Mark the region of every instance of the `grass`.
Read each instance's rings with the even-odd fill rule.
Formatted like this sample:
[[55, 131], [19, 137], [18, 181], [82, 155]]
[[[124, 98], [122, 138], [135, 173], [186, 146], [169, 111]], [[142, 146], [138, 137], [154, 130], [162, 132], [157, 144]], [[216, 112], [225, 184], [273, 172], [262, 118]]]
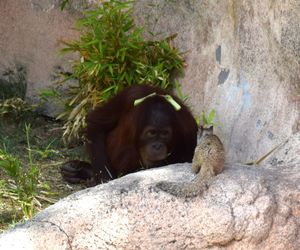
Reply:
[[[49, 188], [43, 188], [34, 201], [37, 208], [35, 212], [43, 209], [59, 199], [83, 188], [83, 186], [77, 185], [70, 185], [63, 181], [60, 172], [60, 166], [65, 162], [71, 159], [83, 159], [84, 155], [84, 150], [82, 145], [77, 145], [71, 148], [67, 148], [62, 141], [62, 124], [56, 121], [43, 117], [34, 115], [31, 115], [21, 120], [15, 121], [11, 119], [0, 119], [0, 151], [4, 152], [18, 160], [23, 171], [28, 171], [29, 166], [33, 165], [37, 167], [39, 172], [39, 183]], [[25, 218], [22, 208], [22, 204], [16, 201], [16, 194], [5, 188], [9, 183], [10, 187], [15, 187], [13, 178], [7, 174], [3, 169], [0, 169], [0, 231], [4, 231]], [[28, 141], [26, 135], [25, 124], [31, 124], [30, 132], [27, 131]], [[29, 207], [28, 214], [32, 213], [30, 205]], [[31, 149], [29, 158], [28, 148]]]

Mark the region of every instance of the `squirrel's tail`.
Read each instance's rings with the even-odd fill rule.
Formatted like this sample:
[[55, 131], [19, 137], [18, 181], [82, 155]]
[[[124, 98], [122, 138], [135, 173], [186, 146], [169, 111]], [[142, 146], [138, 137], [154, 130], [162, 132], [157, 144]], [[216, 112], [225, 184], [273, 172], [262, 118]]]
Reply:
[[200, 172], [195, 178], [195, 179], [190, 182], [171, 182], [163, 181], [156, 184], [156, 187], [168, 193], [178, 197], [193, 197], [202, 194], [208, 187], [211, 182], [214, 175], [210, 170], [209, 168], [208, 171], [200, 171]]

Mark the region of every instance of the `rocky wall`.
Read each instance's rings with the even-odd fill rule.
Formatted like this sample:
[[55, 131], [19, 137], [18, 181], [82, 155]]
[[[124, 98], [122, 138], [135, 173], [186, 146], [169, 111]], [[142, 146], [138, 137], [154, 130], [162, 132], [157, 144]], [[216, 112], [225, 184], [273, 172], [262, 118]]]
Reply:
[[8, 84], [17, 82], [20, 77], [24, 78], [27, 84], [27, 96], [32, 97], [36, 95], [39, 89], [49, 86], [57, 81], [59, 72], [66, 71], [70, 69], [68, 62], [70, 56], [63, 57], [58, 53], [63, 46], [62, 41], [77, 36], [76, 32], [72, 29], [74, 25], [74, 17], [78, 14], [66, 11], [62, 12], [59, 8], [58, 1], [42, 0], [43, 1], [31, 0], [1, 0], [0, 6], [0, 85]]
[[299, 111], [300, 107], [300, 4], [299, 0], [280, 1], [264, 0], [220, 0], [167, 0], [163, 1], [153, 0], [139, 0], [136, 4], [136, 14], [138, 23], [145, 26], [152, 33], [164, 36], [174, 33], [178, 34], [175, 44], [182, 51], [186, 51], [185, 57], [187, 65], [185, 75], [181, 80], [184, 92], [190, 97], [189, 101], [192, 105], [195, 114], [199, 114], [203, 110], [207, 112], [212, 109], [216, 110], [220, 125], [217, 129], [217, 133], [222, 137], [227, 151], [228, 161], [237, 161], [246, 162], [256, 160], [276, 146], [286, 138], [300, 129]]
[[[177, 32], [175, 44], [184, 54], [187, 65], [184, 76], [180, 80], [195, 114], [199, 115], [202, 110], [207, 112], [212, 109], [216, 109], [219, 125], [215, 131], [223, 140], [226, 148], [228, 161], [246, 162], [256, 160], [280, 143], [286, 138], [300, 129], [300, 121], [299, 117], [300, 101], [300, 0], [287, 0], [281, 1], [263, 0], [137, 0], [135, 4], [135, 14], [137, 23], [153, 34], [163, 37]], [[73, 38], [78, 35], [72, 28], [79, 11], [60, 11], [58, 0], [1, 0], [0, 5], [0, 84], [20, 80], [28, 82], [27, 96], [33, 97], [42, 88], [50, 85], [57, 81], [57, 72], [68, 71], [70, 66], [68, 61], [71, 57], [61, 57], [58, 52], [62, 46], [61, 41]], [[82, 4], [94, 1], [84, 0], [71, 1], [77, 10], [82, 10]]]

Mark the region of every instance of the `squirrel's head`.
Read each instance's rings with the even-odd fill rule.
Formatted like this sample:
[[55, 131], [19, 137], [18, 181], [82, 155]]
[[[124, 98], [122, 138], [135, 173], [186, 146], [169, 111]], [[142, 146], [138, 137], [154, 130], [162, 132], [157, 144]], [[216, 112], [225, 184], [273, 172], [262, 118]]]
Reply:
[[198, 137], [201, 138], [203, 136], [208, 135], [212, 135], [213, 133], [213, 126], [208, 127], [200, 126], [199, 129], [198, 133]]

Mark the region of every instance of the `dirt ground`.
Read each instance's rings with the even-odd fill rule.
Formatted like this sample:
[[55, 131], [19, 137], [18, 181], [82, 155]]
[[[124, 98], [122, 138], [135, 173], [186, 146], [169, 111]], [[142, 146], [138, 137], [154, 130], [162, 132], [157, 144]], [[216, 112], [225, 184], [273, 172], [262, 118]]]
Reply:
[[[63, 124], [47, 117], [33, 115], [16, 121], [11, 119], [6, 119], [0, 118], [0, 149], [21, 160], [22, 166], [26, 167], [29, 163], [25, 128], [25, 124], [31, 124], [30, 141], [31, 148], [34, 152], [34, 163], [39, 167], [41, 174], [40, 181], [45, 183], [50, 187], [47, 193], [42, 196], [45, 198], [40, 200], [42, 206], [38, 209], [43, 209], [59, 199], [86, 187], [82, 185], [71, 185], [66, 183], [62, 178], [60, 172], [60, 168], [63, 163], [71, 159], [79, 159], [83, 160], [86, 157], [84, 153], [83, 145], [78, 143], [72, 147], [67, 147], [63, 142], [62, 136], [63, 132], [62, 127]], [[11, 199], [6, 197], [0, 189], [0, 232], [8, 228], [18, 222], [22, 216], [20, 208], [16, 202]], [[0, 178], [1, 182], [10, 181], [8, 177], [0, 167]]]

